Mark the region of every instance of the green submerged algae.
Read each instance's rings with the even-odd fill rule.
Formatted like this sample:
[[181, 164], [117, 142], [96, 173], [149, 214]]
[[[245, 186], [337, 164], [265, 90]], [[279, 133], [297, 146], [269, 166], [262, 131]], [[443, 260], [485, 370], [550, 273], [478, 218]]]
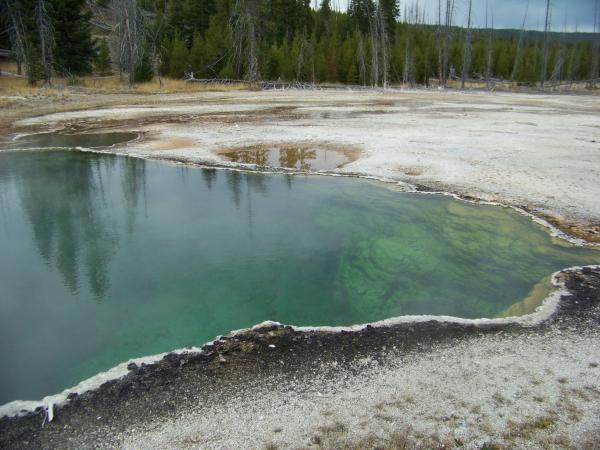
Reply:
[[16, 399], [35, 399], [57, 392], [128, 359], [190, 346], [199, 346], [221, 334], [268, 320], [297, 325], [346, 325], [369, 322], [406, 314], [442, 314], [467, 318], [494, 317], [513, 311], [524, 313], [536, 305], [513, 307], [553, 272], [568, 266], [600, 263], [600, 252], [552, 239], [547, 230], [511, 209], [465, 203], [446, 196], [399, 193], [379, 183], [347, 178], [252, 174], [181, 167], [124, 157], [57, 150], [53, 151], [0, 152], [0, 325], [0, 404]]

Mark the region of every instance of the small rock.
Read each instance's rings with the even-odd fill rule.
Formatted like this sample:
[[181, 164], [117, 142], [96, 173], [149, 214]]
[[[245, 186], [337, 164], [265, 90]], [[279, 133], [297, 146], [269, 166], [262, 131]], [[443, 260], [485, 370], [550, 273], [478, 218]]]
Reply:
[[219, 353], [219, 358], [218, 358], [220, 363], [225, 363], [228, 361], [220, 354]]
[[132, 362], [128, 364], [127, 367], [128, 370], [136, 370], [138, 367], [136, 363], [134, 362]]

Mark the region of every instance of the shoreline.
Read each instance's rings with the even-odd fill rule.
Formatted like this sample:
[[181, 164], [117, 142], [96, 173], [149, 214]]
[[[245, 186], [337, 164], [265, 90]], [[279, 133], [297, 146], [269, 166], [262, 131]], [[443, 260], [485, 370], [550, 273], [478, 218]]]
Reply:
[[589, 265], [585, 266], [576, 266], [560, 270], [551, 275], [552, 284], [557, 289], [545, 297], [540, 305], [532, 312], [524, 315], [498, 318], [489, 318], [467, 319], [453, 316], [433, 315], [405, 315], [383, 319], [378, 321], [344, 326], [299, 326], [268, 320], [243, 329], [231, 330], [227, 335], [220, 335], [200, 346], [175, 349], [162, 353], [132, 358], [82, 381], [73, 387], [67, 388], [59, 393], [49, 395], [39, 400], [15, 400], [0, 406], [0, 418], [25, 416], [42, 408], [47, 409], [63, 406], [74, 394], [78, 395], [98, 389], [102, 384], [116, 380], [126, 375], [131, 364], [139, 365], [156, 363], [171, 355], [202, 353], [202, 349], [208, 346], [214, 345], [224, 337], [228, 338], [233, 337], [259, 329], [273, 327], [279, 327], [288, 328], [296, 332], [335, 333], [360, 332], [366, 329], [392, 327], [399, 325], [416, 324], [427, 322], [481, 327], [490, 326], [504, 326], [517, 325], [525, 327], [534, 327], [542, 324], [555, 314], [562, 296], [568, 294], [563, 282], [558, 279], [564, 273], [585, 269], [595, 269], [600, 270], [600, 265]]
[[[77, 147], [76, 151], [136, 158], [170, 164], [183, 165], [193, 168], [237, 171], [244, 173], [271, 175], [324, 176], [355, 178], [370, 180], [380, 183], [382, 187], [399, 186], [406, 188], [397, 193], [406, 193], [448, 196], [463, 202], [511, 209], [539, 224], [553, 237], [567, 242], [576, 246], [593, 248], [600, 247], [600, 243], [590, 241], [570, 235], [551, 223], [521, 207], [473, 198], [466, 198], [455, 192], [437, 191], [430, 190], [426, 187], [413, 185], [401, 181], [356, 173], [341, 173], [333, 171], [304, 171], [291, 169], [230, 162], [223, 164], [208, 164], [204, 162], [187, 161], [173, 158], [157, 158], [120, 151], [124, 147], [141, 139], [141, 133], [133, 140], [101, 148], [91, 148]], [[600, 269], [596, 264], [562, 269], [550, 275], [552, 285], [557, 289], [546, 296], [533, 311], [524, 315], [499, 318], [489, 318], [467, 319], [450, 316], [422, 315], [416, 316], [408, 315], [388, 318], [375, 322], [342, 326], [298, 326], [291, 324], [283, 324], [269, 320], [240, 330], [231, 330], [227, 336], [231, 336], [270, 325], [288, 327], [296, 331], [314, 332], [355, 332], [370, 327], [388, 327], [401, 324], [429, 321], [443, 323], [467, 325], [511, 325], [536, 326], [547, 320], [556, 312], [560, 297], [566, 293], [563, 284], [557, 279], [561, 273], [584, 268]], [[15, 400], [0, 406], [0, 418], [28, 415], [42, 408], [47, 409], [62, 405], [74, 394], [79, 395], [88, 391], [97, 389], [104, 383], [118, 379], [126, 375], [130, 364], [150, 364], [155, 363], [172, 354], [199, 353], [203, 347], [213, 344], [224, 336], [218, 336], [199, 347], [175, 349], [163, 353], [132, 358], [82, 381], [76, 385], [55, 394], [50, 394], [39, 400]], [[45, 148], [4, 149], [4, 151], [41, 151]], [[22, 137], [39, 133], [24, 133], [17, 136]]]
[[[270, 371], [304, 372], [305, 368], [319, 366], [319, 360], [327, 359], [335, 367], [367, 358], [377, 360], [390, 352], [402, 359], [416, 351], [427, 354], [431, 348], [453, 348], [455, 342], [466, 340], [474, 345], [486, 336], [510, 337], [520, 342], [526, 342], [534, 336], [573, 331], [584, 335], [597, 333], [595, 325], [600, 318], [600, 266], [564, 270], [556, 274], [555, 282], [562, 284], [562, 289], [555, 297], [555, 308], [540, 311], [521, 320], [500, 319], [492, 320], [449, 320], [445, 318], [425, 316], [416, 321], [404, 318], [351, 327], [294, 327], [268, 322], [223, 336], [203, 346], [201, 351], [170, 352], [154, 362], [129, 362], [126, 375], [105, 382], [96, 389], [68, 396], [66, 403], [52, 407], [54, 420], [47, 423], [47, 410], [41, 407], [21, 417], [0, 417], [0, 446], [13, 446], [21, 448], [64, 444], [73, 432], [81, 439], [98, 426], [94, 419], [104, 417], [114, 426], [118, 422], [123, 429], [135, 427], [146, 421], [153, 422], [170, 411], [163, 411], [157, 399], [172, 398], [178, 410], [185, 411], [189, 402], [190, 389], [211, 390], [223, 383], [223, 388], [255, 382], [246, 374], [246, 370], [258, 371], [261, 384]], [[64, 426], [82, 420], [86, 423], [85, 428], [66, 431]], [[110, 441], [98, 441], [96, 435], [94, 443], [110, 446]], [[127, 418], [132, 408], [138, 411], [132, 418]], [[116, 417], [109, 419], [105, 414], [112, 410]], [[144, 404], [150, 411], [141, 408], [138, 403]]]

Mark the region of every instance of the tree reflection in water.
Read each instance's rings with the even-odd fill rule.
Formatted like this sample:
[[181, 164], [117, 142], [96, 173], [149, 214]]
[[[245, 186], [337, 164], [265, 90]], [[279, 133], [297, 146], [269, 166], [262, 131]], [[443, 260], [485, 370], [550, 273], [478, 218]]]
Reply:
[[[14, 183], [25, 215], [32, 228], [35, 247], [47, 265], [59, 271], [62, 281], [72, 294], [77, 294], [86, 284], [97, 299], [103, 299], [110, 285], [110, 261], [119, 248], [119, 239], [125, 236], [120, 233], [119, 223], [123, 222], [129, 236], [133, 233], [140, 204], [146, 205], [146, 161], [138, 158], [118, 158], [114, 156], [70, 151], [21, 152], [18, 158], [10, 158], [10, 172], [0, 171], [0, 175]], [[227, 171], [223, 174], [233, 202], [238, 209], [243, 202], [247, 204], [249, 221], [252, 222], [251, 193], [267, 196], [267, 184], [265, 177], [245, 174], [234, 171]], [[219, 180], [218, 171], [204, 168], [200, 173], [209, 192]], [[116, 195], [122, 199], [111, 198], [114, 193], [114, 177], [120, 178], [120, 189]], [[115, 202], [123, 201], [126, 208], [115, 208]], [[182, 176], [192, 169], [182, 168]]]
[[125, 219], [129, 230], [133, 229], [137, 209], [145, 184], [145, 161], [133, 158], [116, 158], [111, 156], [69, 152], [52, 152], [51, 157], [48, 152], [23, 153], [20, 158], [12, 158], [11, 171], [17, 187], [22, 206], [32, 227], [35, 244], [45, 263], [58, 270], [65, 284], [72, 293], [78, 293], [84, 276], [95, 298], [102, 299], [109, 286], [108, 270], [111, 257], [119, 249], [117, 223], [105, 194], [105, 188], [116, 165], [121, 166], [119, 172], [123, 174], [122, 189], [127, 206]]
[[349, 162], [353, 159], [351, 151], [344, 151], [343, 149], [331, 148], [326, 145], [316, 147], [311, 144], [300, 144], [296, 145], [270, 146], [258, 145], [226, 150], [219, 153], [233, 162], [262, 166], [277, 167], [306, 171], [313, 170], [330, 170], [335, 169]]
[[280, 150], [279, 163], [282, 167], [295, 168], [302, 170], [311, 170], [311, 165], [310, 161], [316, 159], [316, 150], [312, 149], [313, 150], [298, 148], [285, 148]]

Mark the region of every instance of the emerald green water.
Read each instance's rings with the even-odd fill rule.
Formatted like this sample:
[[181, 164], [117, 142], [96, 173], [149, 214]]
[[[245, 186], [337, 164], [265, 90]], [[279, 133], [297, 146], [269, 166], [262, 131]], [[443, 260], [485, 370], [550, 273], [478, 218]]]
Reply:
[[470, 318], [495, 316], [524, 298], [536, 283], [556, 270], [576, 264], [600, 263], [600, 252], [553, 242], [547, 231], [509, 209], [462, 203], [447, 197], [400, 193], [367, 181], [345, 178], [264, 175], [186, 168], [131, 158], [56, 150], [0, 153], [0, 404], [16, 399], [36, 399], [59, 391], [128, 359], [193, 345], [198, 346], [220, 334], [270, 319], [297, 325], [350, 325], [406, 314], [445, 314]]

